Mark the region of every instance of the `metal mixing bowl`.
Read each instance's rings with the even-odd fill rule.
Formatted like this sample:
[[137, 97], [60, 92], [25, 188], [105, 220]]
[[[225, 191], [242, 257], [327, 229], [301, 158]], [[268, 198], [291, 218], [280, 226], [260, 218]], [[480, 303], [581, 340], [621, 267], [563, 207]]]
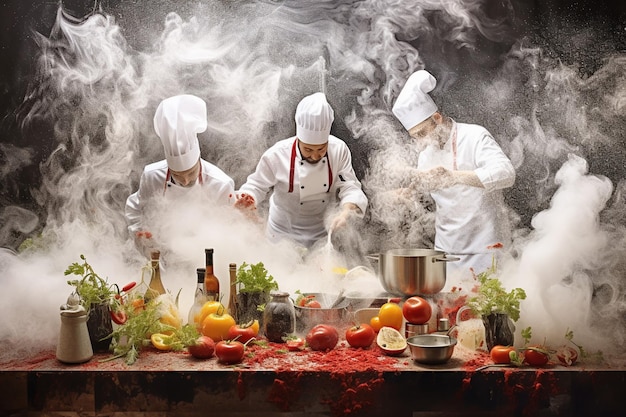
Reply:
[[452, 356], [457, 340], [446, 335], [432, 334], [425, 334], [411, 337], [407, 339], [412, 359], [419, 363], [430, 364], [439, 364], [446, 363]]
[[312, 308], [295, 306], [296, 314], [296, 332], [305, 334], [313, 327], [318, 324], [326, 324], [338, 327], [346, 326], [349, 324], [347, 318], [348, 313], [349, 301], [345, 299], [341, 300], [335, 307], [330, 308], [337, 300], [338, 296], [333, 294], [317, 293], [306, 293], [302, 295], [315, 295], [315, 300], [321, 303], [321, 308]]

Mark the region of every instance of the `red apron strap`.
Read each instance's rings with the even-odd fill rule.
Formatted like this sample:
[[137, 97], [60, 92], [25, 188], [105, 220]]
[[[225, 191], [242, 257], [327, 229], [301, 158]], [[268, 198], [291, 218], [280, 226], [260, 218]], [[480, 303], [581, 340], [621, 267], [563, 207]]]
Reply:
[[293, 192], [294, 183], [295, 165], [296, 156], [297, 138], [294, 141], [292, 148], [290, 163], [289, 183], [289, 187], [288, 192], [291, 193]]
[[333, 181], [333, 176], [330, 162], [330, 158], [328, 156], [328, 152], [326, 156], [328, 168], [328, 185], [327, 192], [329, 192], [331, 188]]

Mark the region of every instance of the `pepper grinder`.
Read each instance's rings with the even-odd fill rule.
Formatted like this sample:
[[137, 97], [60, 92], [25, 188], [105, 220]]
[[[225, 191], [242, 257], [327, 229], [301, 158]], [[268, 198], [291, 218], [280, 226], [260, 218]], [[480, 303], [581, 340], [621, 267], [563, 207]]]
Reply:
[[56, 352], [56, 356], [59, 361], [72, 364], [81, 363], [88, 361], [93, 357], [93, 351], [87, 326], [88, 314], [84, 307], [80, 305], [78, 295], [73, 292], [68, 298], [67, 303], [61, 306], [60, 310], [61, 325]]

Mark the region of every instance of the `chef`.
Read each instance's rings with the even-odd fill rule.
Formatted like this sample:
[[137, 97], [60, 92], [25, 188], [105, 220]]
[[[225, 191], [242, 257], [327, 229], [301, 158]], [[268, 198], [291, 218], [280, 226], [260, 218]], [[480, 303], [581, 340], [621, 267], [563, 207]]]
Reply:
[[436, 205], [435, 220], [435, 249], [461, 257], [459, 262], [448, 262], [448, 270], [463, 272], [473, 268], [476, 273], [482, 272], [490, 266], [494, 255], [493, 247], [509, 244], [510, 232], [505, 211], [502, 190], [513, 185], [515, 178], [515, 171], [510, 161], [493, 137], [484, 127], [473, 124], [458, 123], [441, 113], [429, 94], [436, 87], [436, 80], [428, 71], [420, 70], [410, 76], [391, 110], [413, 139], [424, 147], [418, 156], [417, 169], [411, 173], [412, 189], [429, 192]]
[[207, 127], [207, 114], [206, 103], [198, 97], [191, 95], [178, 95], [163, 100], [158, 106], [153, 120], [155, 131], [162, 143], [166, 159], [152, 163], [145, 167], [141, 176], [138, 190], [127, 198], [125, 212], [129, 233], [133, 236], [140, 251], [147, 254], [152, 244], [152, 235], [144, 217], [148, 204], [155, 199], [165, 198], [178, 204], [193, 193], [200, 193], [214, 204], [228, 204], [234, 192], [234, 181], [220, 169], [214, 165], [200, 158], [200, 150], [197, 134], [205, 131]]
[[272, 190], [269, 202], [269, 213], [266, 228], [268, 237], [274, 242], [285, 238], [293, 240], [303, 247], [309, 248], [317, 241], [328, 236], [324, 221], [328, 213], [334, 214], [328, 221], [328, 229], [332, 231], [342, 228], [353, 218], [363, 218], [368, 201], [353, 170], [350, 150], [342, 140], [330, 134], [334, 113], [323, 93], [315, 93], [302, 99], [298, 105], [295, 112], [296, 135], [276, 143], [263, 154], [255, 170], [239, 190], [235, 206], [241, 208], [246, 206], [252, 208], [263, 201]]

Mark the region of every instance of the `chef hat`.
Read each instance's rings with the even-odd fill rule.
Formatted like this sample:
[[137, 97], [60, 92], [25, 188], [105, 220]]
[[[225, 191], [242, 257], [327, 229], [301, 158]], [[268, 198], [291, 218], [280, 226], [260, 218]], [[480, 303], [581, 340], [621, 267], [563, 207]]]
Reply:
[[334, 113], [324, 94], [318, 92], [303, 98], [297, 106], [295, 115], [296, 127], [296, 137], [306, 144], [317, 145], [321, 145], [327, 143], [331, 128], [332, 123], [334, 120]]
[[206, 103], [201, 99], [192, 95], [179, 95], [165, 99], [159, 104], [154, 117], [154, 129], [162, 142], [168, 166], [172, 171], [185, 171], [193, 167], [200, 157], [200, 152], [197, 134], [206, 130], [207, 124]]
[[437, 110], [437, 106], [428, 94], [436, 87], [436, 79], [428, 72], [424, 70], [419, 70], [410, 76], [400, 93], [392, 109], [393, 113], [402, 124], [407, 131], [425, 120], [434, 114]]

